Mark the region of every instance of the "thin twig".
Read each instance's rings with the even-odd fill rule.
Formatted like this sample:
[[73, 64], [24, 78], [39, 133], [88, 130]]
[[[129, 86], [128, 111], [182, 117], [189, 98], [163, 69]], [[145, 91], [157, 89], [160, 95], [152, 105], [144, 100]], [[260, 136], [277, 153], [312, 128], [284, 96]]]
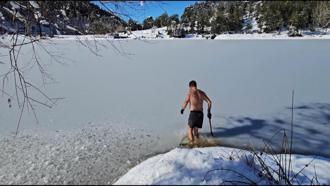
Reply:
[[[292, 152], [293, 136], [293, 115], [294, 99], [294, 89], [292, 92], [292, 103], [291, 107], [292, 105], [291, 110], [291, 133], [290, 146], [290, 150], [289, 165], [289, 171], [291, 170], [291, 156]], [[287, 173], [289, 174], [289, 172]], [[287, 176], [289, 177], [289, 175]]]

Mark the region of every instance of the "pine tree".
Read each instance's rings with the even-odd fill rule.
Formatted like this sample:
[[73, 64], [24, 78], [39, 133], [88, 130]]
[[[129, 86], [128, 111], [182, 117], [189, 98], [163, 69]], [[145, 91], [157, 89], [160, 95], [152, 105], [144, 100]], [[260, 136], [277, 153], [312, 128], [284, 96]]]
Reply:
[[151, 16], [147, 18], [143, 21], [143, 29], [149, 29], [153, 27], [154, 25], [154, 21], [152, 16]]
[[241, 31], [242, 27], [242, 24], [243, 12], [241, 8], [238, 3], [234, 3], [236, 4], [231, 4], [227, 12], [228, 12], [228, 15], [226, 23], [227, 23], [228, 27], [228, 31], [232, 31], [234, 32]]
[[131, 32], [132, 31], [139, 30], [143, 29], [140, 27], [142, 26], [138, 24], [137, 21], [133, 20], [134, 19], [129, 19], [127, 23], [128, 27], [130, 27]]
[[329, 28], [330, 26], [330, 2], [328, 1], [319, 1], [317, 2], [316, 2], [314, 10], [313, 8], [312, 17], [312, 21], [314, 26], [318, 27]]
[[280, 31], [280, 30], [284, 25], [285, 23], [283, 19], [283, 15], [281, 12], [281, 2], [271, 1], [267, 2], [262, 2], [264, 3], [260, 8], [260, 13], [262, 16], [260, 20], [260, 24], [261, 23], [259, 26], [263, 31], [267, 33], [275, 31]]
[[172, 23], [173, 21], [177, 23], [179, 23], [179, 18], [178, 14], [173, 14], [173, 15], [169, 17], [169, 22]]
[[155, 19], [154, 25], [158, 27], [158, 28], [160, 27], [169, 26], [170, 24], [169, 17], [167, 13], [166, 12], [164, 13]]
[[211, 32], [215, 34], [220, 34], [226, 31], [228, 31], [227, 24], [227, 20], [224, 15], [222, 11], [221, 13], [220, 11], [216, 13], [215, 20], [214, 18], [211, 22], [212, 27], [211, 25]]

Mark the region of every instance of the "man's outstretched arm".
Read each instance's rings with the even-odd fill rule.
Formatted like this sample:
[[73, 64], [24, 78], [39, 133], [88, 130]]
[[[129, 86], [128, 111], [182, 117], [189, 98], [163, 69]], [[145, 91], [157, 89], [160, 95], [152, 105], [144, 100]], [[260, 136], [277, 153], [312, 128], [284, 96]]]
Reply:
[[211, 119], [211, 112], [212, 102], [208, 96], [207, 96], [205, 92], [203, 92], [203, 97], [206, 102], [207, 102], [208, 106], [208, 118]]

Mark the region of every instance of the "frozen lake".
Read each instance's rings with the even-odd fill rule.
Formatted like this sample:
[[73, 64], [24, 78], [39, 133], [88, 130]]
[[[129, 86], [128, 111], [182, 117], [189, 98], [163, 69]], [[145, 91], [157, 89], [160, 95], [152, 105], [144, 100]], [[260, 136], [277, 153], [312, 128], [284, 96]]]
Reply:
[[[124, 122], [140, 128], [151, 129], [162, 137], [166, 137], [164, 142], [172, 145], [176, 144], [180, 134], [185, 130], [188, 114], [187, 109], [183, 117], [179, 113], [180, 107], [187, 90], [187, 83], [194, 78], [198, 83], [198, 87], [205, 91], [213, 101], [213, 123], [215, 130], [219, 127], [219, 137], [226, 141], [230, 139], [239, 140], [245, 136], [249, 136], [263, 129], [271, 123], [252, 123], [253, 119], [267, 120], [286, 119], [281, 117], [290, 116], [291, 92], [295, 90], [295, 106], [319, 103], [329, 107], [330, 101], [330, 88], [328, 84], [330, 77], [330, 55], [328, 54], [329, 40], [304, 40], [292, 41], [288, 40], [274, 41], [186, 41], [116, 41], [112, 43], [123, 53], [119, 54], [111, 45], [109, 41], [97, 41], [97, 46], [99, 57], [95, 55], [76, 41], [57, 41], [48, 47], [50, 51], [60, 56], [65, 65], [60, 65], [55, 62], [50, 62], [49, 57], [40, 50], [39, 56], [47, 65], [48, 70], [57, 82], [46, 86], [46, 92], [53, 97], [65, 97], [52, 109], [48, 109], [38, 106], [37, 110], [40, 123], [37, 127], [32, 114], [25, 116], [21, 126], [25, 129], [32, 127], [47, 128], [54, 130], [64, 130], [83, 126], [89, 123]], [[6, 99], [1, 99], [1, 120], [2, 134], [15, 131], [17, 119], [16, 103], [9, 109]], [[240, 122], [229, 123], [228, 119], [249, 118], [249, 123], [241, 123], [245, 128], [239, 132], [235, 128], [235, 135], [222, 129], [232, 129]], [[40, 76], [34, 71], [27, 71], [28, 75], [32, 79], [40, 81]], [[21, 60], [30, 61], [30, 50], [26, 50]], [[318, 130], [319, 121], [315, 120], [312, 127]], [[206, 121], [203, 131], [209, 131], [208, 125]], [[322, 109], [322, 112], [329, 114], [329, 110]], [[301, 109], [296, 111], [295, 119], [299, 119], [297, 114]], [[93, 40], [89, 46], [94, 47]], [[326, 114], [323, 119], [328, 119]]]
[[[187, 127], [188, 109], [182, 117], [180, 107], [188, 88], [188, 82], [193, 79], [197, 81], [198, 87], [206, 92], [213, 102], [213, 131], [224, 146], [240, 147], [251, 146], [262, 147], [264, 140], [268, 140], [278, 131], [284, 128], [289, 135], [291, 117], [291, 91], [295, 89], [294, 130], [294, 149], [296, 153], [321, 155], [330, 157], [330, 143], [328, 139], [330, 119], [330, 57], [329, 52], [330, 40], [260, 40], [232, 41], [186, 40], [164, 41], [116, 41], [112, 43], [108, 41], [98, 41], [95, 49], [94, 41], [90, 41], [90, 47], [98, 51], [99, 56], [94, 55], [90, 50], [75, 41], [61, 41], [43, 44], [51, 51], [60, 56], [65, 65], [58, 64], [41, 50], [39, 56], [47, 65], [47, 69], [58, 83], [47, 85], [45, 91], [52, 97], [65, 97], [51, 110], [38, 105], [37, 110], [40, 124], [36, 124], [32, 113], [25, 114], [20, 130], [27, 134], [49, 131], [57, 133], [79, 130], [89, 124], [120, 128], [119, 122], [135, 129], [144, 129], [154, 136], [155, 144], [148, 149], [149, 152], [157, 152], [177, 146]], [[18, 113], [16, 103], [9, 109], [5, 95], [0, 101], [0, 135], [7, 136], [16, 129]], [[25, 72], [29, 78], [40, 82], [40, 76], [34, 70]], [[31, 61], [31, 49], [23, 49], [24, 56], [20, 60]], [[271, 144], [275, 145], [280, 144], [281, 133], [272, 137]], [[209, 127], [205, 117], [202, 132], [209, 133]], [[0, 72], [7, 68], [5, 64], [1, 64]], [[1, 54], [7, 52], [1, 49]], [[119, 52], [112, 45], [116, 46]]]

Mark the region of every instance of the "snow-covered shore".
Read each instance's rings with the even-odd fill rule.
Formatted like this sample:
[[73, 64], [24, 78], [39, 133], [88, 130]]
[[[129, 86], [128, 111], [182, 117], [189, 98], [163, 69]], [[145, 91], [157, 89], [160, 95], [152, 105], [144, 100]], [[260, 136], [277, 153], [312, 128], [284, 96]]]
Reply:
[[[222, 147], [209, 147], [205, 148], [186, 149], [176, 148], [164, 154], [161, 154], [148, 159], [130, 170], [130, 171], [119, 179], [115, 184], [139, 184], [143, 185], [166, 184], [190, 184], [194, 185], [199, 184], [211, 184], [215, 185], [222, 184], [254, 184], [271, 185], [275, 183], [268, 179], [265, 173], [260, 172], [262, 169], [255, 156], [251, 153], [247, 151], [238, 149]], [[328, 175], [330, 168], [330, 159], [317, 156], [292, 155], [292, 178], [291, 183], [300, 185], [309, 184], [330, 184], [330, 179]], [[274, 170], [277, 171], [279, 167], [275, 164], [273, 155], [263, 153], [260, 157]], [[280, 184], [286, 184], [283, 180]], [[273, 175], [276, 178], [275, 172]]]
[[[65, 35], [55, 36], [55, 39], [76, 40], [76, 39], [89, 40], [93, 39], [98, 40], [133, 40], [137, 39], [144, 40], [205, 40], [210, 39], [211, 35], [210, 34], [206, 35], [198, 34], [187, 34], [185, 38], [175, 38], [171, 37], [167, 34], [166, 27], [162, 27], [162, 28], [134, 31], [129, 34], [127, 33], [120, 33], [117, 35], [123, 37], [119, 39], [114, 39], [114, 37], [110, 35], [87, 35], [77, 36]], [[308, 31], [301, 31], [302, 37], [288, 37], [288, 31], [283, 31], [280, 33], [248, 33], [226, 34], [220, 34], [216, 35], [215, 40], [297, 40], [320, 39], [330, 39], [330, 29], [322, 29], [314, 32]]]
[[[92, 35], [55, 35], [51, 40], [210, 40], [211, 34], [206, 35], [198, 34], [187, 34], [185, 38], [177, 38], [171, 37], [167, 34], [166, 27], [161, 28], [144, 30], [134, 31], [130, 33], [121, 33], [117, 34], [122, 38], [114, 38], [111, 34], [107, 34], [101, 35], [102, 34]], [[288, 37], [288, 31], [283, 31], [280, 33], [246, 33], [224, 34], [218, 34], [213, 40], [303, 40], [326, 39], [330, 39], [330, 29], [322, 29], [314, 32], [306, 30], [304, 31], [300, 31], [302, 37]], [[2, 39], [7, 37], [11, 38], [11, 35], [2, 35]]]
[[[285, 34], [277, 34], [263, 33], [261, 34], [256, 33], [252, 34], [225, 34], [217, 35], [215, 39], [213, 40], [313, 40], [326, 39], [326, 40], [330, 39], [330, 34], [320, 35], [306, 35], [302, 37], [290, 37]], [[166, 37], [160, 38], [149, 36], [151, 37], [130, 37], [122, 39], [113, 39], [113, 37], [106, 35], [84, 35], [80, 36], [66, 35], [62, 35], [60, 36], [56, 36], [52, 39], [57, 40], [115, 40], [169, 40], [212, 40], [207, 38], [200, 35], [189, 35], [185, 38], [176, 38]]]
[[[217, 36], [214, 40], [325, 40], [323, 39], [329, 40], [330, 38], [330, 34], [322, 35], [308, 35], [301, 37], [290, 37], [284, 34], [264, 34], [266, 33], [260, 34], [256, 33], [254, 34], [222, 34]], [[60, 36], [56, 36], [52, 39], [57, 40], [114, 40], [112, 41], [119, 40], [173, 40], [211, 40], [201, 36], [202, 35], [191, 35], [186, 38], [174, 38], [166, 37], [162, 38], [150, 37], [131, 37], [123, 39], [113, 39], [113, 37], [105, 35], [83, 35], [79, 36], [73, 35], [62, 35]]]
[[[106, 34], [84, 35], [56, 35], [52, 38], [46, 37], [45, 38], [53, 40], [82, 40], [80, 41], [89, 40], [109, 40], [113, 41], [134, 40], [213, 40], [209, 38], [211, 38], [212, 34], [188, 34], [183, 38], [179, 38], [171, 37], [167, 34], [166, 27], [160, 28], [134, 31], [130, 33], [118, 33], [119, 38], [114, 38], [113, 34]], [[280, 33], [238, 33], [230, 34], [226, 33], [222, 34], [217, 34], [214, 40], [321, 40], [325, 39], [326, 40], [330, 39], [330, 29], [320, 29], [314, 32], [305, 30], [299, 32], [303, 35], [300, 37], [288, 37], [288, 31], [283, 31]], [[1, 37], [2, 40], [0, 44], [8, 42], [8, 40], [12, 38], [12, 35], [3, 34]]]

